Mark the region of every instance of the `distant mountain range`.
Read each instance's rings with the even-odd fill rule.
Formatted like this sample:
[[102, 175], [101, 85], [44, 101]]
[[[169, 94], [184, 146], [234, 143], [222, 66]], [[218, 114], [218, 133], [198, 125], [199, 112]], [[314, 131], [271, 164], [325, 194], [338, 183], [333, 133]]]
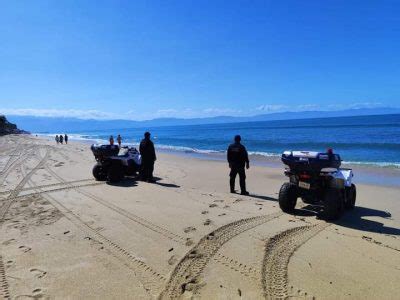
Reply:
[[272, 113], [246, 117], [221, 116], [215, 117], [186, 119], [174, 118], [161, 118], [143, 121], [123, 120], [101, 120], [68, 118], [39, 117], [31, 116], [21, 116], [11, 115], [7, 116], [9, 120], [19, 125], [18, 127], [31, 132], [42, 133], [69, 132], [80, 132], [98, 130], [120, 129], [127, 128], [146, 128], [166, 126], [194, 125], [232, 123], [247, 122], [273, 121], [280, 120], [306, 119], [338, 117], [360, 116], [373, 115], [400, 114], [400, 108], [391, 108], [372, 108], [354, 109], [335, 111], [316, 111], [286, 112]]

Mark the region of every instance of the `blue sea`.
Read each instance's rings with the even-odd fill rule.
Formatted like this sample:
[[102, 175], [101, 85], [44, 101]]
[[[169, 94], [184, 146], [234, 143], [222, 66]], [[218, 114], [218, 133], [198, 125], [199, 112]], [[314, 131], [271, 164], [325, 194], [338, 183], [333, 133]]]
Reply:
[[198, 153], [223, 153], [236, 134], [241, 134], [243, 143], [251, 154], [256, 154], [267, 157], [277, 157], [285, 150], [307, 150], [324, 151], [328, 148], [332, 148], [335, 152], [340, 154], [345, 163], [362, 164], [393, 168], [400, 168], [400, 114], [390, 115], [347, 117], [257, 122], [223, 124], [205, 125], [177, 126], [146, 128], [136, 128], [132, 129], [120, 128], [103, 131], [85, 131], [70, 133], [71, 139], [92, 140], [99, 142], [106, 142], [110, 135], [121, 134], [124, 143], [137, 144], [146, 130], [150, 131], [156, 146], [160, 149], [167, 149], [179, 151]]

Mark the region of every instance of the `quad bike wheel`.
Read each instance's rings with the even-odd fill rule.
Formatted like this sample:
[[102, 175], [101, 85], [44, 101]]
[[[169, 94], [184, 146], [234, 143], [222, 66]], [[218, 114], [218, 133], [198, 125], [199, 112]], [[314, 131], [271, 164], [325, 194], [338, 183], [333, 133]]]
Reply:
[[309, 195], [305, 196], [302, 196], [301, 198], [304, 203], [309, 204], [314, 204], [316, 202], [315, 198]]
[[280, 190], [279, 193], [279, 205], [283, 212], [289, 213], [293, 212], [296, 205], [297, 199], [297, 186], [292, 183], [287, 182], [282, 185]]
[[340, 189], [330, 188], [326, 191], [323, 201], [324, 205], [324, 212], [323, 214], [326, 220], [335, 220], [339, 218], [342, 214], [344, 209], [344, 201], [343, 196]]
[[127, 166], [125, 172], [127, 176], [133, 176], [137, 175], [138, 170], [138, 166], [135, 164], [130, 164], [129, 166], [128, 164], [128, 168]]
[[124, 170], [122, 164], [118, 161], [113, 161], [110, 166], [108, 171], [107, 178], [109, 182], [118, 182], [122, 180], [124, 176]]
[[107, 175], [103, 167], [100, 163], [96, 163], [93, 168], [92, 171], [92, 173], [94, 177], [97, 181], [102, 181], [107, 179]]
[[346, 200], [347, 200], [345, 204], [345, 208], [349, 210], [354, 209], [356, 201], [356, 186], [353, 184], [352, 183], [350, 187], [346, 187]]

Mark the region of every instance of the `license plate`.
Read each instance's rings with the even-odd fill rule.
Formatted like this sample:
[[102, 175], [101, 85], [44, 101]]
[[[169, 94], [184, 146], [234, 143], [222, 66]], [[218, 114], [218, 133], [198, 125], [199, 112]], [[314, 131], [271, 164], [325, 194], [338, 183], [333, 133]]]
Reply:
[[298, 186], [301, 188], [309, 190], [310, 188], [310, 183], [299, 181]]

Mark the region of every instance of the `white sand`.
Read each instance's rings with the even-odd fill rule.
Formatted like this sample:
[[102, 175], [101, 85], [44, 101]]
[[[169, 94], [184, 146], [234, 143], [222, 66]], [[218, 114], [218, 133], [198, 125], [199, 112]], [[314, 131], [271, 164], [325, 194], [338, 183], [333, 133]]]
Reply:
[[[94, 158], [87, 145], [75, 143], [57, 146], [46, 141], [29, 136], [7, 136], [0, 139], [0, 298], [95, 298], [114, 299], [129, 298], [142, 299], [162, 297], [166, 298], [247, 299], [287, 297], [333, 299], [397, 299], [400, 280], [400, 189], [376, 186], [358, 185], [357, 209], [345, 214], [341, 220], [332, 224], [316, 218], [313, 212], [298, 209], [297, 215], [282, 214], [276, 201], [278, 190], [285, 178], [280, 170], [253, 166], [248, 172], [248, 189], [255, 196], [245, 197], [228, 193], [228, 170], [225, 163], [159, 154], [155, 174], [160, 179], [158, 184], [150, 184], [127, 179], [118, 186], [94, 181], [91, 174]], [[305, 206], [299, 201], [298, 208]]]

